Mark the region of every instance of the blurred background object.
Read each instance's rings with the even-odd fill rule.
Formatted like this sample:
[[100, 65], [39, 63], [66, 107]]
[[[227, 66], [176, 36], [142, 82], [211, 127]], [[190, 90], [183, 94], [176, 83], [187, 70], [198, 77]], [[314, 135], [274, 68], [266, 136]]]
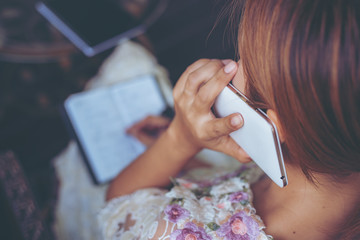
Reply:
[[[111, 53], [113, 49], [110, 49], [90, 58], [86, 57], [42, 17], [35, 11], [35, 0], [1, 0], [0, 5], [0, 152], [10, 150], [15, 153], [18, 164], [21, 169], [31, 191], [38, 210], [42, 213], [41, 220], [51, 225], [58, 184], [51, 161], [69, 142], [68, 135], [59, 112], [59, 107], [70, 94], [81, 91], [90, 78], [94, 76], [103, 62]], [[163, 14], [148, 28], [147, 32], [133, 40], [147, 47], [168, 71], [173, 85], [188, 65], [200, 58], [234, 58], [234, 47], [226, 41], [227, 34], [216, 29], [223, 29], [227, 21], [220, 21], [218, 28], [213, 29], [223, 1], [209, 0], [170, 0]], [[0, 213], [0, 239], [22, 239], [13, 227], [15, 222], [9, 221], [13, 214], [9, 210], [9, 204], [3, 204], [10, 200], [6, 196], [4, 187], [0, 183]], [[122, 5], [126, 3], [128, 11], [135, 15], [145, 14], [150, 4], [147, 0], [121, 0]]]
[[4, 239], [30, 239], [34, 240], [47, 239], [55, 239], [50, 226], [51, 222], [45, 217], [49, 215], [45, 213], [38, 207], [27, 178], [14, 153], [10, 151], [7, 152], [0, 153], [0, 183], [3, 190], [1, 193], [1, 205], [3, 206], [4, 210], [2, 215], [7, 216], [6, 220], [8, 225], [7, 231], [7, 235], [3, 235]]
[[34, 8], [34, 5], [36, 1], [32, 0], [27, 1], [23, 0], [3, 0], [0, 4], [0, 58], [2, 61], [21, 62], [45, 62], [57, 60], [62, 57], [66, 57], [74, 51], [74, 46], [66, 40], [64, 38], [58, 31], [48, 25], [39, 14], [37, 14]]

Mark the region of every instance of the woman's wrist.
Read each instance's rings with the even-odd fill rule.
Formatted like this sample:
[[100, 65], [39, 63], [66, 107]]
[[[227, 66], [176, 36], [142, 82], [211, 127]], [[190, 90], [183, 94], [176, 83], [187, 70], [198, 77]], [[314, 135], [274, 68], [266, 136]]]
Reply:
[[165, 137], [173, 149], [173, 151], [176, 151], [179, 155], [184, 157], [185, 158], [190, 158], [197, 154], [198, 152], [202, 150], [202, 147], [194, 143], [189, 136], [186, 135], [186, 131], [177, 125], [176, 120], [174, 120], [170, 125], [165, 133], [164, 132]]
[[170, 177], [174, 177], [193, 156], [202, 149], [190, 144], [187, 140], [185, 135], [180, 131], [181, 129], [171, 124], [167, 130], [163, 133], [155, 143], [148, 148], [148, 150], [141, 155], [116, 177], [114, 181], [110, 185], [107, 195], [107, 199], [130, 193], [138, 189], [150, 187], [161, 187], [168, 186]]

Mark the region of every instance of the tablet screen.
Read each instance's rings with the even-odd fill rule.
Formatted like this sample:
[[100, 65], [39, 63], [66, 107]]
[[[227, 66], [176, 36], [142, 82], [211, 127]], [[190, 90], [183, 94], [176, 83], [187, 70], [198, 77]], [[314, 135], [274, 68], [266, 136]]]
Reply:
[[50, 0], [45, 3], [55, 14], [87, 43], [91, 46], [97, 45], [103, 42], [129, 30], [137, 26], [138, 22], [129, 14], [114, 3], [106, 0]]

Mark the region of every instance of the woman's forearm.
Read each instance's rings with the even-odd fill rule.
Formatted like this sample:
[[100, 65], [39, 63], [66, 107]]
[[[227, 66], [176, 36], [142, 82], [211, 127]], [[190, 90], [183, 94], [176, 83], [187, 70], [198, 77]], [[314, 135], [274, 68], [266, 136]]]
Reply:
[[196, 148], [190, 144], [186, 144], [187, 139], [181, 139], [181, 134], [176, 134], [170, 127], [148, 150], [141, 155], [112, 181], [108, 189], [106, 199], [109, 200], [115, 197], [128, 194], [138, 189], [149, 187], [164, 187], [169, 185], [171, 176], [175, 176], [182, 168], [200, 149]]

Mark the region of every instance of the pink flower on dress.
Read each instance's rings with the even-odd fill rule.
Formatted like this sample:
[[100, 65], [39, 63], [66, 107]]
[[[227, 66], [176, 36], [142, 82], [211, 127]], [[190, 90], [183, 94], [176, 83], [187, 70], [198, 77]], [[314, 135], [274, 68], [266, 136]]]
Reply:
[[225, 205], [224, 203], [220, 203], [216, 205], [217, 208], [222, 209], [226, 206]]
[[238, 213], [233, 215], [225, 224], [221, 225], [221, 226], [216, 232], [219, 237], [224, 237], [224, 240], [255, 240], [259, 234], [259, 226], [257, 222], [251, 217], [246, 214], [246, 213], [242, 211]]
[[185, 240], [197, 240], [197, 237], [193, 234], [188, 234], [187, 236], [186, 234]]
[[244, 192], [239, 191], [241, 192], [236, 192], [230, 195], [229, 197], [229, 201], [233, 203], [235, 203], [243, 201], [247, 201], [249, 198], [248, 194]]
[[187, 218], [190, 214], [191, 213], [187, 210], [181, 207], [181, 206], [177, 204], [173, 204], [167, 206], [164, 211], [165, 215], [167, 216], [169, 221], [173, 223], [177, 223], [179, 220]]
[[170, 236], [170, 240], [212, 240], [212, 238], [208, 235], [206, 233], [204, 229], [191, 222], [188, 222], [183, 229], [179, 229], [174, 231]]
[[181, 187], [182, 186], [189, 189], [193, 188], [194, 184], [190, 182], [184, 182], [186, 183], [181, 183]]
[[231, 225], [231, 229], [234, 234], [246, 235], [245, 234], [247, 233], [248, 229], [246, 225], [239, 219], [235, 219], [233, 223]]

